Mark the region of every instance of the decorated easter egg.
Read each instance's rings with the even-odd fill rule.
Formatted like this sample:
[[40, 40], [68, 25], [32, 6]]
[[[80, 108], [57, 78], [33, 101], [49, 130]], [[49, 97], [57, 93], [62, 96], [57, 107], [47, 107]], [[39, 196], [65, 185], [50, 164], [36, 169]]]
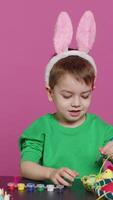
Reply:
[[113, 178], [113, 171], [109, 169], [106, 169], [105, 171], [98, 175], [97, 176], [96, 181], [102, 181], [100, 180], [106, 179]]
[[105, 170], [102, 174], [102, 179], [104, 179], [113, 178], [113, 172], [109, 169]]
[[101, 191], [102, 190], [106, 192], [113, 192], [113, 182], [111, 182], [105, 185], [106, 186], [101, 187]]

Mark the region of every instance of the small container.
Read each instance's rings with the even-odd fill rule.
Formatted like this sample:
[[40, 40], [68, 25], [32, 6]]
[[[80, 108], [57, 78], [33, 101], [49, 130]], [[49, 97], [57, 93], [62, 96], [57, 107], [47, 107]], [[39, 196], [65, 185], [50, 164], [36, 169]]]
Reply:
[[64, 188], [64, 185], [58, 185], [57, 184], [56, 189], [61, 190], [65, 189]]
[[47, 191], [51, 191], [49, 192], [54, 191], [55, 186], [51, 184], [48, 184], [46, 187]]
[[33, 192], [35, 189], [35, 184], [33, 183], [27, 183], [26, 187], [28, 192]]
[[8, 183], [7, 184], [8, 190], [13, 191], [15, 188], [15, 183], [11, 182], [10, 182]]
[[18, 183], [17, 185], [18, 191], [24, 191], [25, 189], [25, 184], [23, 183]]
[[42, 190], [43, 192], [45, 188], [44, 184], [37, 184], [37, 190], [41, 192]]

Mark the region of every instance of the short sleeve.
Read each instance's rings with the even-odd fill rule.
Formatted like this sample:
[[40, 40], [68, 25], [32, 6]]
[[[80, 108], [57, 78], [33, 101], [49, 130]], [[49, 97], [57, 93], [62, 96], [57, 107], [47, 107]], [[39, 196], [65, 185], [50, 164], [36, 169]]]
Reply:
[[19, 140], [19, 146], [21, 154], [21, 160], [24, 161], [30, 161], [34, 162], [42, 164], [41, 163], [41, 161], [43, 157], [44, 137], [45, 139], [43, 131], [39, 122], [37, 121], [36, 121], [26, 129], [22, 135]]

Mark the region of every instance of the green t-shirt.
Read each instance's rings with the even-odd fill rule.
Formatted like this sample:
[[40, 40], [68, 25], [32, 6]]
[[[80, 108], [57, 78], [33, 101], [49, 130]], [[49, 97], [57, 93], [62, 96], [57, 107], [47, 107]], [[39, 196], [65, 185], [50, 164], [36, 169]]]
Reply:
[[56, 119], [55, 119], [53, 114], [48, 114], [41, 117], [30, 125], [24, 132], [20, 138], [19, 145], [21, 153], [21, 157], [22, 161], [26, 161], [24, 160], [35, 162], [47, 167], [59, 168], [64, 167], [68, 167], [73, 170], [79, 173], [81, 177], [85, 175], [94, 174], [98, 174], [100, 167], [97, 163], [96, 160], [99, 155], [99, 148], [105, 145], [113, 136], [113, 126], [109, 125], [102, 120], [94, 114], [86, 114], [86, 120], [79, 126], [74, 128], [70, 128], [60, 125]]

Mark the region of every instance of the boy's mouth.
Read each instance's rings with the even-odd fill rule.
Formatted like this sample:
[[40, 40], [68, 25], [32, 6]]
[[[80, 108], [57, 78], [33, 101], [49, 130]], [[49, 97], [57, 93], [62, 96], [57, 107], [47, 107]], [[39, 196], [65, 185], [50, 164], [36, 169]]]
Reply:
[[82, 110], [70, 110], [69, 112], [71, 116], [79, 116], [81, 111]]

